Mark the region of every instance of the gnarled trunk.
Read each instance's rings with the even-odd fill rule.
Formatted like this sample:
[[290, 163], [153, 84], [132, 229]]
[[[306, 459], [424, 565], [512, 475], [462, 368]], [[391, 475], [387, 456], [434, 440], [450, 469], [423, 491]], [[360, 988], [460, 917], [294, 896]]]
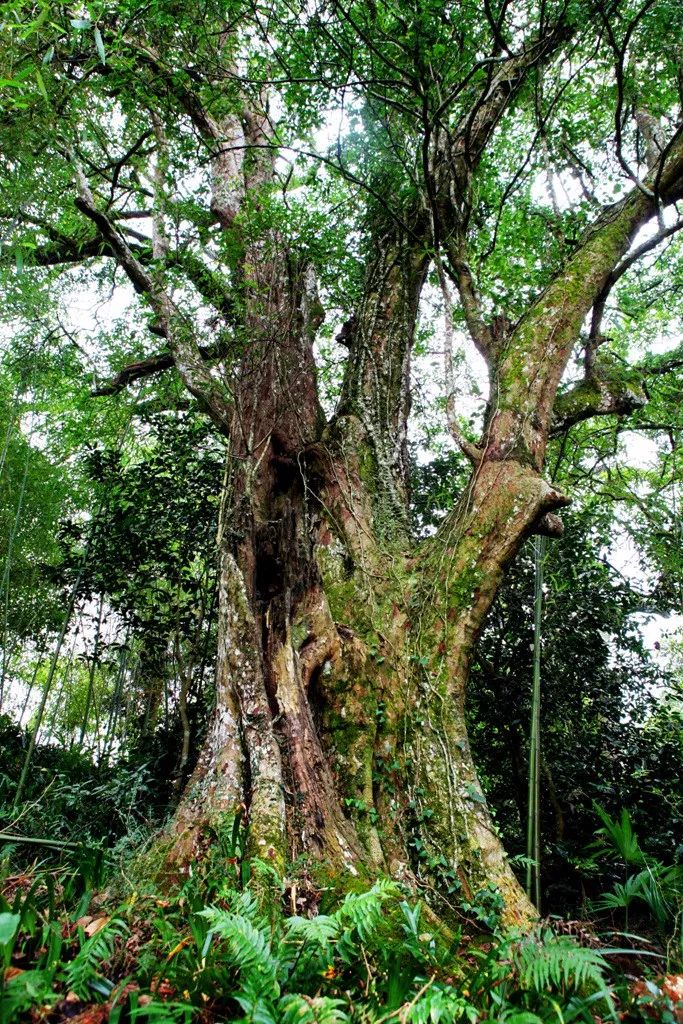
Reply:
[[[449, 543], [436, 539], [419, 552], [376, 538], [354, 564], [342, 532], [321, 511], [320, 464], [309, 475], [304, 460], [260, 481], [259, 521], [229, 534], [223, 522], [217, 705], [201, 757], [176, 818], [175, 857], [187, 858], [207, 827], [247, 807], [251, 853], [272, 859], [282, 869], [304, 854], [329, 882], [343, 886], [343, 874], [387, 872], [406, 879], [419, 879], [436, 889], [460, 885], [467, 899], [492, 882], [500, 888], [510, 921], [528, 917], [531, 910], [508, 865], [477, 778], [464, 723], [465, 688], [475, 641], [504, 569], [526, 532], [545, 510], [562, 503], [535, 472], [511, 462], [488, 462], [477, 471], [453, 519]], [[346, 510], [369, 536], [374, 528], [366, 503]], [[237, 508], [246, 495], [231, 495]]]
[[[232, 386], [235, 408], [221, 522], [217, 704], [205, 744], [175, 819], [174, 861], [194, 857], [206, 836], [241, 807], [246, 808], [250, 851], [284, 869], [303, 855], [326, 882], [344, 887], [344, 876], [383, 872], [427, 884], [435, 893], [459, 886], [468, 899], [492, 882], [502, 891], [508, 920], [525, 920], [533, 913], [510, 869], [492, 824], [471, 755], [464, 722], [465, 689], [475, 641], [506, 564], [533, 523], [561, 500], [532, 468], [492, 456], [478, 467], [445, 533], [418, 548], [408, 536], [405, 521], [387, 521], [388, 510], [400, 499], [405, 513], [405, 464], [400, 456], [410, 352], [424, 265], [396, 259], [378, 287], [374, 267], [364, 302], [354, 323], [346, 385], [338, 416], [326, 427], [319, 411], [302, 273], [282, 253], [261, 281], [258, 318], [250, 322], [250, 352]], [[397, 372], [382, 380], [370, 367], [389, 352]], [[397, 440], [392, 458], [387, 444]]]

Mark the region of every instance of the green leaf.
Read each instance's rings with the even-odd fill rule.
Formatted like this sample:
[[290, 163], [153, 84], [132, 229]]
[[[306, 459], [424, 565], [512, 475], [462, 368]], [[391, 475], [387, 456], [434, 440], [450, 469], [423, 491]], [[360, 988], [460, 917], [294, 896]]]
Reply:
[[49, 99], [43, 79], [40, 70], [36, 69], [35, 74], [38, 87], [41, 94], [46, 102], [49, 103]]
[[506, 1024], [543, 1024], [542, 1019], [535, 1014], [527, 1011], [524, 1011], [520, 1013], [515, 1013], [511, 1016], [506, 1018]]
[[19, 914], [0, 913], [0, 945], [7, 946], [13, 939], [19, 926], [21, 918]]
[[105, 65], [106, 63], [106, 58], [104, 46], [102, 37], [99, 28], [95, 27], [94, 32], [94, 37], [97, 50], [99, 56], [102, 64]]
[[85, 30], [91, 28], [91, 23], [89, 19], [74, 18], [69, 20], [73, 27], [78, 30]]

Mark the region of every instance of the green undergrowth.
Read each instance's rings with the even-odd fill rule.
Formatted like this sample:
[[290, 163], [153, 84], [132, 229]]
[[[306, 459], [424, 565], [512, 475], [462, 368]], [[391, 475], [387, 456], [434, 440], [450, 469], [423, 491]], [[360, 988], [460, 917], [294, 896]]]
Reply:
[[0, 903], [0, 955], [3, 969], [0, 993], [0, 1022], [75, 1020], [89, 1024], [100, 1021], [246, 1021], [256, 1024], [313, 1024], [353, 1022], [439, 1024], [459, 1021], [528, 1024], [547, 1022], [646, 1020], [655, 1006], [660, 1019], [674, 1021], [675, 1006], [655, 981], [645, 981], [637, 992], [614, 966], [615, 954], [543, 925], [528, 934], [512, 931], [478, 932], [476, 923], [465, 919], [455, 931], [440, 928], [413, 893], [388, 878], [329, 904], [303, 869], [295, 879], [281, 879], [269, 864], [257, 860], [246, 863], [219, 846], [201, 870], [192, 870], [171, 892], [147, 883], [132, 888], [120, 878], [110, 878], [103, 889], [102, 869], [83, 850], [66, 852], [61, 860], [18, 871], [5, 858]]

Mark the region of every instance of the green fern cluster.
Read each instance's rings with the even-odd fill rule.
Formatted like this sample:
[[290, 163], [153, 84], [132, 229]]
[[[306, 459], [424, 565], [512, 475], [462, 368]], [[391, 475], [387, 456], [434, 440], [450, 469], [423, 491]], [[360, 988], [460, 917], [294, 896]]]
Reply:
[[285, 920], [276, 934], [272, 933], [269, 921], [262, 913], [254, 895], [247, 890], [238, 896], [229, 910], [212, 905], [200, 913], [210, 926], [208, 942], [215, 936], [222, 941], [227, 956], [237, 972], [235, 999], [244, 1012], [244, 1020], [267, 1024], [276, 1024], [280, 1021], [315, 1022], [319, 1024], [337, 1024], [350, 1020], [342, 1000], [317, 995], [291, 994], [291, 990], [306, 986], [307, 981], [320, 978], [327, 971], [333, 975], [335, 959], [349, 965], [360, 953], [360, 949], [373, 939], [382, 920], [384, 904], [400, 892], [395, 883], [381, 879], [366, 892], [348, 894], [338, 909], [332, 915], [320, 915], [311, 919], [295, 916]]
[[124, 937], [128, 929], [124, 921], [119, 918], [112, 918], [101, 928], [89, 937], [83, 940], [80, 950], [66, 968], [66, 981], [69, 989], [85, 1000], [93, 991], [108, 996], [113, 986], [101, 975], [101, 967], [113, 956], [116, 940]]
[[522, 987], [540, 992], [550, 988], [561, 990], [579, 989], [589, 987], [600, 990], [605, 988], [605, 975], [608, 965], [602, 956], [594, 949], [580, 946], [570, 936], [556, 935], [549, 927], [535, 931], [521, 941], [514, 949], [513, 960]]
[[[243, 889], [227, 883], [224, 874], [207, 880], [193, 873], [170, 901], [151, 893], [119, 907], [104, 927], [90, 937], [66, 938], [56, 918], [40, 925], [43, 897], [24, 898], [4, 912], [21, 918], [16, 940], [21, 951], [46, 948], [45, 957], [31, 969], [11, 979], [0, 994], [0, 1024], [15, 1024], [33, 1007], [54, 1007], [70, 990], [87, 1003], [106, 1002], [111, 1023], [191, 1024], [193, 1020], [222, 1020], [253, 1024], [488, 1024], [571, 1024], [575, 1021], [594, 1024], [596, 1010], [602, 1019], [617, 1020], [607, 980], [608, 964], [600, 953], [544, 926], [529, 934], [500, 932], [475, 942], [458, 931], [447, 940], [427, 922], [422, 904], [408, 903], [399, 884], [380, 879], [368, 891], [348, 894], [334, 911], [311, 918], [282, 916], [283, 883], [268, 865], [251, 862], [251, 880]], [[129, 928], [136, 953], [133, 963], [122, 948]], [[620, 993], [623, 1008], [629, 989]], [[77, 916], [72, 910], [63, 920]]]
[[624, 910], [625, 929], [629, 929], [629, 909], [636, 900], [648, 910], [658, 928], [664, 931], [683, 914], [683, 866], [679, 864], [666, 865], [644, 852], [634, 831], [629, 812], [623, 808], [619, 820], [611, 817], [604, 808], [594, 802], [593, 808], [603, 825], [596, 831], [597, 841], [593, 847], [593, 860], [598, 861], [620, 860], [626, 876], [623, 883], [615, 883], [612, 890], [604, 893], [593, 905], [596, 910]]

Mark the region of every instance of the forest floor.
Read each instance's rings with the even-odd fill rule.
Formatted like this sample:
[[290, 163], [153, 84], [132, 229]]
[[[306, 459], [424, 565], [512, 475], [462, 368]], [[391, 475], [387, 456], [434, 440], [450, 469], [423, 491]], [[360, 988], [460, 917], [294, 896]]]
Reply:
[[240, 1020], [261, 1024], [342, 1024], [353, 1021], [381, 1024], [448, 1024], [455, 1021], [524, 1024], [617, 1021], [683, 1022], [683, 975], [677, 972], [674, 948], [661, 937], [605, 930], [605, 921], [544, 921], [527, 934], [476, 921], [476, 907], [442, 932], [417, 898], [390, 880], [380, 880], [369, 890], [352, 893], [315, 916], [308, 916], [308, 901], [263, 863], [242, 864], [232, 851], [219, 850], [179, 886], [159, 888], [151, 883], [132, 884], [136, 862], [122, 872], [105, 874], [102, 859], [84, 848], [46, 863], [34, 861], [15, 871], [6, 858], [0, 885], [0, 954], [4, 958], [0, 992], [0, 1024], [18, 1021], [95, 1024], [106, 1021], [205, 1022]]

